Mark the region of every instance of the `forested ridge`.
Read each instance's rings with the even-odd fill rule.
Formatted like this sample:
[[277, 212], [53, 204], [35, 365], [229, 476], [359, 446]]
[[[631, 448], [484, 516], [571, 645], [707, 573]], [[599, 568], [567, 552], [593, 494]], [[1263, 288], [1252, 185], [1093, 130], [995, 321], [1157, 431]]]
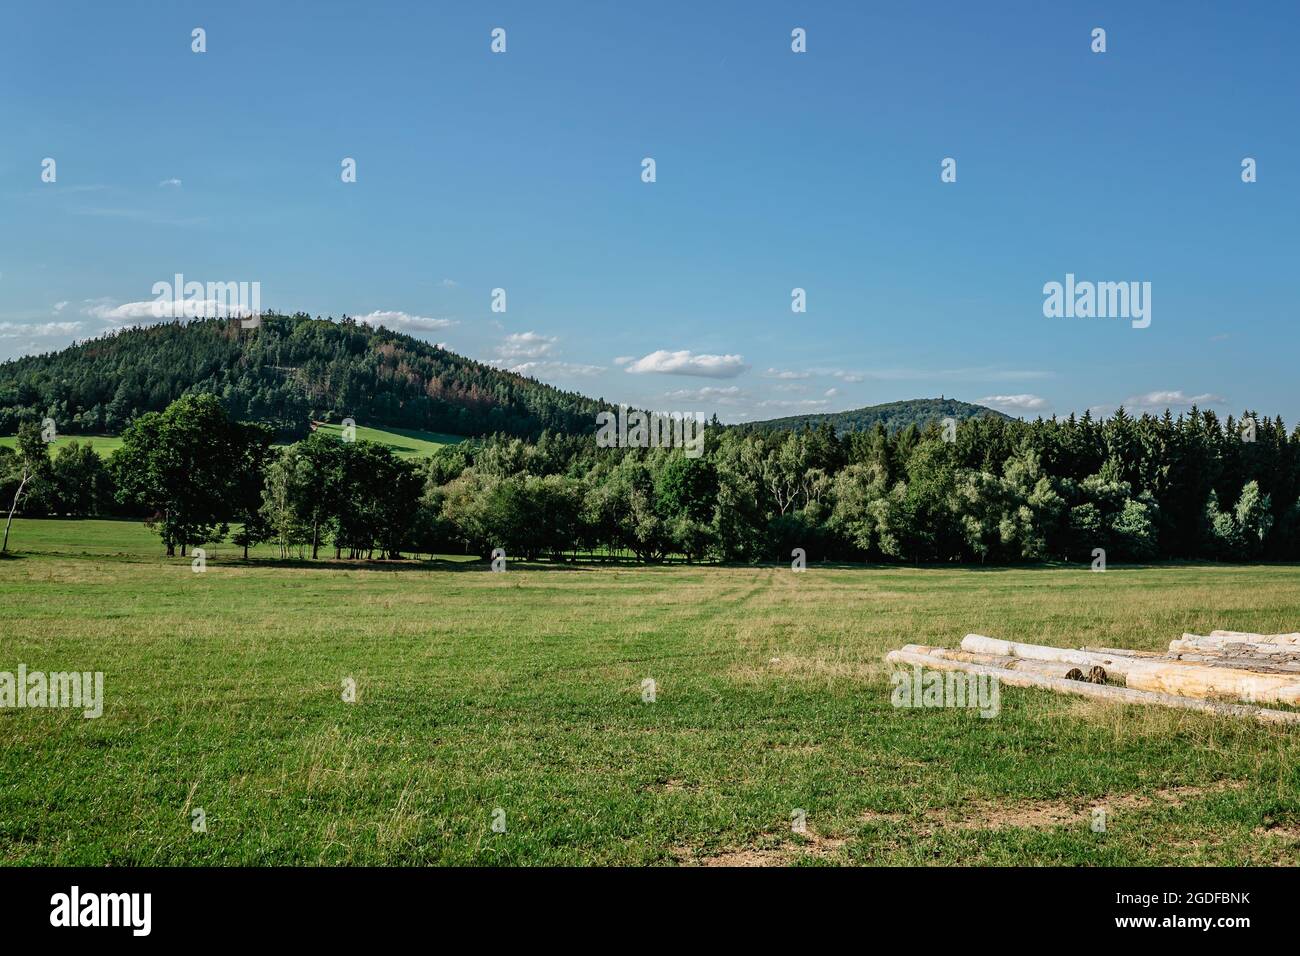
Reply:
[[[351, 418], [368, 426], [407, 428], [470, 436], [502, 433], [535, 438], [544, 430], [568, 434], [586, 434], [604, 403], [481, 363], [404, 334], [343, 319], [321, 319], [299, 314], [265, 316], [259, 329], [242, 329], [238, 321], [213, 319], [129, 328], [54, 352], [0, 363], [0, 435], [13, 435], [22, 419], [53, 419], [60, 435], [118, 434], [140, 414], [162, 410], [182, 395], [214, 394], [233, 418], [267, 424], [282, 438], [305, 437], [311, 421]], [[834, 413], [805, 415], [735, 426], [743, 431], [815, 427], [828, 420], [840, 435], [882, 424], [891, 432], [944, 419], [1003, 414], [951, 398], [905, 400]]]
[[1300, 560], [1300, 431], [1249, 412], [1243, 421], [1194, 408], [1186, 415], [1090, 417], [1028, 421], [973, 416], [946, 430], [937, 424], [890, 433], [883, 425], [840, 437], [830, 423], [797, 431], [706, 428], [703, 455], [689, 458], [681, 449], [598, 448], [593, 435], [544, 432], [534, 441], [503, 434], [443, 447], [426, 459], [400, 460], [385, 446], [318, 433], [283, 449], [272, 446], [272, 428], [231, 420], [214, 395], [187, 395], [162, 411], [143, 414], [123, 432], [123, 445], [105, 462], [84, 445], [70, 442], [52, 457], [35, 421], [21, 425], [17, 450], [0, 449], [0, 493], [24, 515], [138, 515], [152, 523], [169, 551], [231, 538], [239, 545], [273, 542], [282, 557], [386, 557], [461, 552], [486, 557], [499, 547], [512, 558], [630, 555], [647, 562], [682, 557], [695, 561], [788, 562], [797, 547], [811, 560], [1002, 563], [1050, 561], [1090, 562], [1101, 548], [1109, 561], [1189, 560]]
[[794, 430], [819, 427], [826, 422], [841, 436], [854, 431], [868, 431], [879, 424], [892, 434], [914, 424], [923, 428], [932, 422], [950, 418], [958, 421], [977, 416], [1009, 418], [1002, 413], [983, 406], [945, 397], [938, 398], [902, 400], [838, 412], [804, 414], [744, 424], [737, 427], [744, 431], [772, 430]]
[[544, 430], [571, 433], [589, 430], [601, 403], [458, 355], [404, 334], [343, 319], [336, 321], [299, 315], [265, 315], [259, 328], [243, 329], [237, 320], [208, 319], [127, 329], [48, 354], [0, 363], [0, 434], [15, 434], [22, 419], [52, 417], [60, 434], [118, 433], [143, 413], [161, 411], [183, 395], [214, 394], [232, 418], [269, 424], [281, 437], [306, 435], [310, 421], [352, 418], [367, 425], [418, 429], [470, 436], [502, 433], [536, 438]]

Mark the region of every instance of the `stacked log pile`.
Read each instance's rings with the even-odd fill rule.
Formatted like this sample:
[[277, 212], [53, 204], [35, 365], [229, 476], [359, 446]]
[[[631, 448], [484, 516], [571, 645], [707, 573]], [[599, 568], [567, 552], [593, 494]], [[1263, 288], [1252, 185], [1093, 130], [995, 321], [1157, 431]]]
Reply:
[[1241, 716], [1272, 724], [1300, 724], [1300, 710], [1283, 710], [1269, 704], [1300, 708], [1300, 633], [1268, 635], [1216, 630], [1205, 636], [1186, 634], [1170, 643], [1168, 654], [1103, 647], [1067, 648], [1014, 642], [968, 633], [958, 649], [910, 644], [887, 654], [888, 662], [992, 676], [1011, 686], [1033, 687], [1123, 703], [1164, 706], [1230, 716]]

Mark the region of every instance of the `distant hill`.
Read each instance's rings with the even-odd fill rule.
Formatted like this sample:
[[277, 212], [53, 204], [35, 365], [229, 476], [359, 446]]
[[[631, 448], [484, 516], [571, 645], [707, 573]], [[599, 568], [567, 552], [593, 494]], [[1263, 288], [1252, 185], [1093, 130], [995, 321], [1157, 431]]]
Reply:
[[929, 398], [900, 401], [864, 407], [843, 412], [810, 414], [741, 424], [735, 427], [748, 431], [769, 429], [778, 430], [796, 430], [808, 426], [816, 428], [828, 421], [838, 434], [869, 430], [881, 423], [891, 434], [914, 424], [923, 429], [929, 422], [951, 417], [959, 421], [967, 418], [985, 416], [1007, 419], [1011, 417], [984, 406], [946, 398]]
[[[282, 442], [306, 436], [312, 422], [338, 423], [352, 417], [359, 426], [388, 432], [393, 446], [420, 454], [454, 436], [469, 437], [501, 432], [535, 439], [545, 429], [564, 434], [591, 434], [596, 413], [610, 405], [469, 359], [407, 335], [354, 322], [297, 315], [266, 315], [257, 329], [242, 329], [238, 320], [210, 319], [131, 328], [51, 353], [0, 363], [0, 435], [12, 435], [23, 418], [54, 417], [60, 437], [117, 435], [138, 415], [163, 409], [182, 394], [215, 393], [233, 418], [272, 424]], [[869, 429], [879, 422], [892, 432], [946, 417], [1007, 416], [982, 406], [943, 398], [902, 401], [835, 413], [804, 415], [739, 425], [738, 429], [795, 429], [829, 420], [838, 433]]]
[[480, 363], [403, 334], [354, 322], [316, 319], [302, 314], [264, 316], [258, 329], [242, 329], [238, 320], [212, 319], [128, 329], [56, 352], [0, 363], [0, 435], [15, 433], [22, 417], [54, 417], [60, 435], [117, 434], [138, 414], [161, 410], [184, 393], [215, 393], [233, 417], [272, 424], [283, 439], [306, 435], [311, 421], [340, 421], [348, 416], [362, 426], [471, 436], [500, 432], [535, 438], [544, 429], [571, 434], [591, 432], [595, 414], [607, 404]]

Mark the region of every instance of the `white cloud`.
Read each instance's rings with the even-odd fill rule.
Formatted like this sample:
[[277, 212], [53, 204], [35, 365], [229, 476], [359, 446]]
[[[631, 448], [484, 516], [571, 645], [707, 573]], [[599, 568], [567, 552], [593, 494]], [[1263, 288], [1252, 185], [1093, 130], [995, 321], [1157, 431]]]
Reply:
[[764, 377], [786, 380], [806, 379], [811, 377], [811, 373], [791, 370], [782, 370], [774, 368], [769, 368], [763, 374]]
[[618, 366], [624, 366], [634, 361], [636, 359], [632, 356], [618, 356], [613, 359], [613, 363]]
[[1049, 405], [1046, 399], [1034, 394], [1023, 393], [1021, 394], [999, 395], [991, 395], [978, 399], [978, 403], [987, 406], [1002, 410], [1010, 410], [1026, 412], [1046, 410]]
[[182, 185], [182, 181], [178, 178], [170, 178], [164, 180], [159, 183], [159, 187], [179, 187]]
[[443, 278], [438, 284], [444, 288], [457, 288], [458, 284], [455, 280], [448, 278]]
[[626, 372], [638, 374], [654, 373], [682, 375], [712, 378], [733, 378], [745, 372], [750, 366], [744, 363], [743, 356], [730, 354], [723, 355], [703, 354], [696, 355], [687, 350], [674, 351], [658, 350], [628, 364]]
[[498, 358], [488, 360], [486, 364], [518, 374], [546, 380], [556, 379], [589, 378], [600, 374], [608, 370], [603, 366], [570, 362], [557, 359], [559, 338], [531, 331], [508, 334], [495, 349]]
[[1162, 411], [1167, 408], [1172, 410], [1189, 408], [1193, 405], [1202, 406], [1212, 404], [1225, 404], [1226, 398], [1212, 393], [1205, 393], [1187, 396], [1182, 390], [1158, 390], [1130, 397], [1123, 403], [1126, 408], [1143, 411]]
[[54, 304], [53, 311], [57, 314], [62, 312], [63, 310], [70, 303], [66, 300], [63, 300]]
[[352, 317], [359, 323], [366, 324], [376, 328], [381, 326], [393, 331], [405, 332], [441, 330], [459, 324], [454, 320], [413, 315], [402, 311], [373, 311], [365, 315]]
[[535, 359], [552, 353], [558, 341], [557, 337], [546, 336], [532, 331], [521, 333], [510, 333], [496, 349], [497, 354], [505, 359]]
[[681, 389], [665, 392], [664, 397], [671, 400], [701, 403], [713, 403], [721, 405], [736, 405], [745, 393], [737, 386], [718, 387], [714, 386], [707, 386], [697, 389]]
[[109, 299], [84, 300], [82, 313], [118, 325], [139, 322], [159, 321], [175, 318], [195, 318], [249, 315], [251, 311], [240, 306], [215, 299], [185, 299], [178, 303], [170, 299], [163, 299], [125, 303], [120, 305], [112, 305]]
[[25, 324], [9, 322], [0, 322], [0, 338], [9, 339], [24, 337], [47, 337], [70, 336], [75, 335], [82, 330], [82, 322], [64, 322]]
[[[111, 299], [102, 299], [84, 300], [81, 310], [83, 314], [108, 321], [118, 323], [130, 321], [134, 319], [154, 318], [154, 301], [149, 301], [128, 303], [121, 305], [113, 305]], [[170, 306], [169, 302], [165, 305]]]
[[486, 363], [510, 372], [535, 378], [570, 377], [592, 377], [606, 371], [603, 366], [570, 363], [558, 360], [530, 361], [512, 365], [504, 360], [493, 360]]
[[828, 389], [824, 393], [825, 397], [829, 398], [837, 396], [839, 392], [838, 388], [833, 387]]

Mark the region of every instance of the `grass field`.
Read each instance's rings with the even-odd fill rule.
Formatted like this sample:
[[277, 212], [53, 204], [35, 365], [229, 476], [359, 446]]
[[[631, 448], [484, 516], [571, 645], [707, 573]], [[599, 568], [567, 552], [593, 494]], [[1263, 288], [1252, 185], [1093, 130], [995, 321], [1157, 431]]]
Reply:
[[[441, 446], [461, 442], [464, 438], [440, 433], [401, 429], [377, 429], [357, 425], [355, 436], [357, 440], [366, 440], [388, 446], [401, 458], [426, 457], [433, 454]], [[342, 427], [334, 424], [319, 424], [318, 430], [333, 434], [337, 437], [342, 437]]]
[[[1089, 571], [1072, 568], [980, 569], [721, 567], [523, 569], [493, 575], [480, 564], [284, 566], [236, 562], [233, 545], [212, 546], [206, 574], [192, 573], [189, 559], [163, 559], [156, 539], [133, 523], [16, 521], [11, 542], [19, 554], [0, 563], [0, 669], [104, 671], [104, 716], [89, 721], [74, 711], [0, 709], [0, 862], [11, 864], [697, 864], [1294, 864], [1300, 856], [1300, 733], [1172, 710], [1125, 708], [1004, 686], [999, 716], [984, 720], [971, 711], [893, 709], [884, 652], [908, 641], [954, 645], [966, 631], [1075, 646], [1092, 643], [1156, 649], [1186, 629], [1294, 630], [1300, 619], [1300, 568], [1195, 566]], [[790, 832], [795, 808], [807, 811], [807, 834]], [[1105, 832], [1092, 830], [1094, 807], [1107, 809]], [[356, 680], [356, 702], [341, 700], [344, 678]], [[643, 679], [657, 681], [655, 701], [642, 701]], [[208, 832], [192, 831], [193, 810], [202, 808]]]
[[[122, 445], [120, 436], [88, 435], [60, 435], [50, 444], [51, 454], [55, 453], [63, 446], [74, 441], [83, 444], [90, 444], [101, 457], [106, 457]], [[17, 437], [11, 434], [10, 436], [0, 436], [0, 447], [15, 448]]]
[[[389, 447], [401, 458], [427, 457], [444, 445], [457, 443], [464, 440], [460, 437], [441, 433], [402, 429], [381, 429], [356, 426], [356, 436], [357, 440], [369, 440]], [[102, 456], [108, 456], [122, 444], [120, 436], [74, 436], [60, 435], [51, 446], [51, 452], [55, 453], [63, 445], [71, 441], [88, 442]], [[318, 429], [341, 437], [342, 432], [341, 425], [321, 424]], [[17, 436], [0, 436], [0, 446], [14, 447]]]

